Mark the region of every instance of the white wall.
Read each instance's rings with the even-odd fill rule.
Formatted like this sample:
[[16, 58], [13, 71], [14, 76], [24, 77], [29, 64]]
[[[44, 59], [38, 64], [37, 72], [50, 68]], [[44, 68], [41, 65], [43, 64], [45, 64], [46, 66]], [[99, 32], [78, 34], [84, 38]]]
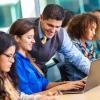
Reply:
[[21, 0], [21, 4], [22, 12], [22, 17], [26, 18], [29, 17], [35, 17], [36, 15], [36, 13], [35, 8], [36, 10], [35, 5], [35, 0]]
[[40, 6], [40, 14], [42, 14], [44, 8], [47, 4], [47, 0], [39, 0]]

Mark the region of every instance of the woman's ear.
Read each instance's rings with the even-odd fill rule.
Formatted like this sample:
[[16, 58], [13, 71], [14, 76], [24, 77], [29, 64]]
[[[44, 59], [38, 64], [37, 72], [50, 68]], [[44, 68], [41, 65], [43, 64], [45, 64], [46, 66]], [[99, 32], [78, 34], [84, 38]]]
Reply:
[[14, 37], [17, 43], [18, 41], [19, 43], [20, 38], [16, 35]]

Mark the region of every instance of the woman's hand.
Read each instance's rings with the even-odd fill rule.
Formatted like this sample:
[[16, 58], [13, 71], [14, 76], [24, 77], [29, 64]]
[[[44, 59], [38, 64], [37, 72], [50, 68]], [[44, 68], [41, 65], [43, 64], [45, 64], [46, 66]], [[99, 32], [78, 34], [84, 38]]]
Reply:
[[85, 84], [85, 81], [83, 80], [79, 80], [81, 81], [68, 81], [62, 82], [59, 86], [58, 84], [52, 88], [49, 89], [40, 93], [41, 94], [50, 95], [51, 96], [55, 95], [59, 95], [63, 94], [59, 91], [62, 90], [66, 90], [79, 89], [84, 88]]
[[82, 81], [69, 81], [68, 83], [68, 80], [66, 84], [64, 84], [57, 86], [58, 90], [66, 90], [77, 89], [84, 88], [85, 84], [85, 81], [81, 80]]

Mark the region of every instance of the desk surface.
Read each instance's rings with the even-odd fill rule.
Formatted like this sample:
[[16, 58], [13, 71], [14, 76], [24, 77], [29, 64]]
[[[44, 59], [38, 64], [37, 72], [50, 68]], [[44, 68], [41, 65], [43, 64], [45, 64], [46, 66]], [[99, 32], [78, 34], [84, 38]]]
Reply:
[[100, 100], [100, 86], [98, 86], [82, 94], [68, 94], [59, 96], [59, 100]]

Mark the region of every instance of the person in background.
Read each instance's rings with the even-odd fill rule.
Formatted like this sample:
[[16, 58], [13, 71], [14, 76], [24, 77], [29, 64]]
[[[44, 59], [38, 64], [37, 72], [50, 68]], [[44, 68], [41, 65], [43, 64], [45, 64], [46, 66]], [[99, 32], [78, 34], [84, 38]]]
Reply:
[[[56, 52], [56, 54], [54, 56], [53, 60], [57, 62], [55, 63], [59, 63], [61, 65], [58, 67], [61, 75], [61, 80], [64, 80], [65, 73], [64, 75], [63, 71], [63, 67], [61, 67], [65, 65], [65, 59], [66, 59], [62, 53]], [[62, 27], [67, 31], [68, 24], [69, 22], [72, 18], [72, 17], [76, 15], [73, 11], [69, 10], [64, 10], [64, 18], [62, 23]], [[67, 79], [66, 78], [66, 80], [67, 80]]]
[[[93, 41], [95, 36], [98, 31], [99, 21], [97, 17], [91, 14], [87, 13], [86, 14], [82, 14], [74, 17], [70, 23], [69, 23], [67, 31], [68, 31], [69, 35], [71, 38], [76, 47], [79, 48], [79, 49], [88, 59], [92, 61], [96, 59], [94, 50], [93, 45]], [[77, 40], [80, 41], [80, 44], [79, 44], [76, 42]], [[75, 20], [79, 18], [79, 21], [75, 21]], [[82, 45], [84, 47], [81, 47], [81, 43]], [[72, 23], [75, 22], [74, 24]], [[78, 28], [78, 32], [77, 30]]]
[[[70, 21], [68, 26], [67, 29], [68, 33], [70, 37], [73, 42], [73, 43], [84, 55], [86, 57], [91, 61], [93, 61], [97, 58], [96, 57], [94, 50], [93, 43], [93, 39], [95, 35], [98, 30], [98, 18], [95, 16], [91, 14], [85, 13], [87, 14], [82, 14], [74, 16], [71, 21]], [[72, 63], [65, 61], [68, 63], [65, 63], [65, 64], [62, 68], [64, 74], [63, 78], [65, 79], [63, 80], [79, 80], [87, 76], [87, 75], [80, 70], [76, 69], [75, 65], [71, 64]]]
[[[62, 23], [62, 27], [67, 31], [68, 22], [72, 19], [73, 16], [75, 16], [75, 13], [73, 11], [69, 10], [64, 10], [64, 18]], [[58, 62], [62, 62], [62, 66], [65, 61], [64, 55], [61, 53], [57, 52], [55, 55], [54, 60], [57, 60]], [[63, 76], [63, 72], [62, 74], [61, 69], [60, 70], [60, 71]], [[58, 67], [60, 68], [62, 67]]]
[[0, 100], [57, 100], [57, 98], [53, 96], [49, 96], [37, 94], [33, 95], [28, 95], [21, 92], [17, 89], [18, 79], [15, 67], [15, 54], [17, 46], [14, 38], [13, 38], [8, 34], [7, 34], [4, 32], [0, 31]]
[[[94, 41], [94, 46], [96, 54], [96, 57], [99, 58], [100, 58], [100, 23], [99, 25], [99, 29], [97, 34], [96, 35], [95, 40], [97, 41]], [[96, 10], [92, 12], [91, 13], [96, 16], [99, 20], [99, 24], [100, 22], [100, 10], [98, 10], [100, 9]]]
[[67, 30], [68, 23], [72, 18], [72, 17], [76, 15], [73, 11], [69, 10], [64, 10], [64, 18], [62, 23], [62, 27], [66, 29]]
[[[47, 69], [46, 71], [47, 67], [45, 65], [46, 62], [50, 60], [57, 51], [63, 54], [66, 60], [74, 64], [77, 69], [82, 71], [83, 73], [88, 74], [90, 67], [90, 61], [74, 46], [67, 33], [66, 30], [61, 27], [64, 17], [64, 9], [60, 6], [56, 4], [48, 4], [44, 9], [42, 15], [38, 18], [25, 18], [25, 20], [29, 21], [31, 23], [35, 26], [35, 30], [37, 34], [34, 37], [35, 41], [36, 41], [31, 50], [30, 53], [33, 58], [35, 58], [36, 62], [35, 62], [43, 71], [46, 75]], [[45, 42], [41, 41], [44, 40], [45, 40]]]
[[12, 36], [14, 36], [17, 42], [19, 47], [17, 52], [16, 55], [16, 69], [18, 74], [19, 80], [19, 84], [18, 86], [21, 92], [23, 92], [27, 94], [31, 94], [41, 92], [41, 94], [47, 94], [47, 92], [55, 93], [56, 91], [61, 90], [65, 90], [76, 89], [83, 88], [85, 84], [84, 83], [81, 79], [81, 81], [69, 82], [49, 82], [41, 73], [37, 66], [32, 59], [28, 52], [32, 50], [32, 46], [35, 45], [35, 41], [34, 37], [36, 33], [35, 32], [33, 25], [24, 19], [20, 19], [18, 20], [14, 23], [12, 25], [9, 32]]

